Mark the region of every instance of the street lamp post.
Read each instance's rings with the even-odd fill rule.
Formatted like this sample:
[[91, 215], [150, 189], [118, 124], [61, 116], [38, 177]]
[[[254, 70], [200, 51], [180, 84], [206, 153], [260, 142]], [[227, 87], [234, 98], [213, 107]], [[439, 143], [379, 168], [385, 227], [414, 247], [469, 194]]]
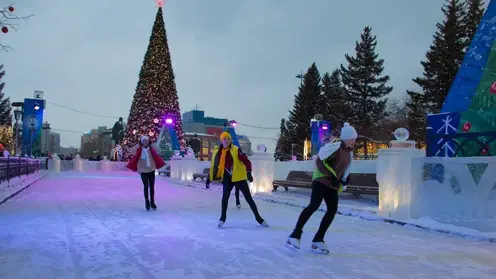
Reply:
[[50, 124], [47, 122], [46, 121], [43, 125], [42, 129], [44, 130], [45, 134], [45, 156], [48, 156], [48, 138], [49, 132], [51, 128], [50, 129]]
[[31, 116], [30, 119], [30, 127], [31, 125], [30, 134], [30, 141], [31, 139], [30, 148], [30, 156], [34, 155], [33, 154], [33, 151], [34, 135], [35, 120], [36, 120], [35, 116]]
[[18, 109], [16, 109], [15, 111], [14, 109], [15, 125], [15, 129], [14, 134], [15, 132], [14, 139], [14, 155], [15, 157], [18, 153], [18, 145], [19, 138], [18, 140], [19, 134], [19, 126], [18, 128], [19, 123], [18, 123], [21, 117], [22, 113], [22, 111]]

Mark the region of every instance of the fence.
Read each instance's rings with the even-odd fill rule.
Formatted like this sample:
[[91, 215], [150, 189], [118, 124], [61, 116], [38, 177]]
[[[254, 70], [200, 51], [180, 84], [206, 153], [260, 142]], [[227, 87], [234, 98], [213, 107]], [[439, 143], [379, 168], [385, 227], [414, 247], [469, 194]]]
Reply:
[[17, 157], [8, 157], [6, 158], [0, 157], [0, 182], [12, 179], [12, 178], [17, 177], [23, 175], [28, 175], [43, 169], [47, 169], [47, 163], [46, 159], [36, 159]]

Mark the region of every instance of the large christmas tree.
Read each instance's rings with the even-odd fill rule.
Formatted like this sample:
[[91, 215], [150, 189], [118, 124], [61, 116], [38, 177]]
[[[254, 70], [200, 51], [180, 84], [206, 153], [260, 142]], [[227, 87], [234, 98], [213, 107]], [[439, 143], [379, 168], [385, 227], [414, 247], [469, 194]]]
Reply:
[[138, 143], [139, 138], [143, 135], [148, 135], [153, 142], [156, 141], [167, 118], [172, 118], [174, 122], [175, 130], [181, 149], [184, 149], [185, 144], [178, 98], [167, 39], [164, 23], [162, 7], [159, 7], [156, 16], [151, 35], [149, 44], [139, 76], [139, 79], [129, 115], [124, 137], [124, 157], [129, 158], [129, 149]]

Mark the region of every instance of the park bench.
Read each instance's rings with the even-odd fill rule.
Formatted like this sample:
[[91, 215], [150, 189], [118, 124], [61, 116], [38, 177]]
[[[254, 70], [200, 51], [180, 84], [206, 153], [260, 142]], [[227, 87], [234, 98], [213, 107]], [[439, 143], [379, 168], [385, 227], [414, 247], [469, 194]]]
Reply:
[[159, 176], [160, 174], [164, 174], [165, 176], [170, 177], [171, 168], [169, 164], [168, 166], [167, 166], [164, 168], [159, 170], [158, 172]]
[[[363, 174], [352, 173], [350, 176], [350, 183], [346, 188], [345, 192], [354, 194], [355, 195], [378, 195], [379, 189], [378, 184], [376, 180], [376, 174]], [[285, 180], [273, 180], [273, 191], [277, 191], [277, 187], [284, 187], [287, 192], [289, 187], [298, 188], [311, 188], [312, 178], [313, 173], [306, 171], [290, 171], [288, 175]]]
[[204, 168], [203, 172], [201, 173], [194, 173], [193, 176], [193, 180], [197, 180], [195, 179], [200, 178], [203, 180], [207, 178], [208, 178], [210, 172], [210, 168]]

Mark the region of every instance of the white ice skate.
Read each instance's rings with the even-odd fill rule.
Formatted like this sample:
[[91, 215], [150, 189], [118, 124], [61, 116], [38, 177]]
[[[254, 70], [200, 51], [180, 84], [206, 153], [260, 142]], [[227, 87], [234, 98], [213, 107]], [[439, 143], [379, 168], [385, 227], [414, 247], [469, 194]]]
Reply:
[[237, 209], [241, 209], [241, 205], [239, 204], [235, 206], [237, 206]]
[[268, 227], [269, 227], [268, 223], [264, 220], [261, 225], [262, 226], [267, 228]]
[[218, 228], [220, 228], [226, 223], [223, 221], [219, 221], [218, 224]]
[[312, 249], [315, 253], [324, 254], [326, 255], [329, 254], [329, 249], [325, 242], [313, 242], [311, 247]]
[[287, 240], [286, 245], [289, 249], [294, 250], [296, 251], [300, 249], [300, 239], [294, 238], [289, 237]]

